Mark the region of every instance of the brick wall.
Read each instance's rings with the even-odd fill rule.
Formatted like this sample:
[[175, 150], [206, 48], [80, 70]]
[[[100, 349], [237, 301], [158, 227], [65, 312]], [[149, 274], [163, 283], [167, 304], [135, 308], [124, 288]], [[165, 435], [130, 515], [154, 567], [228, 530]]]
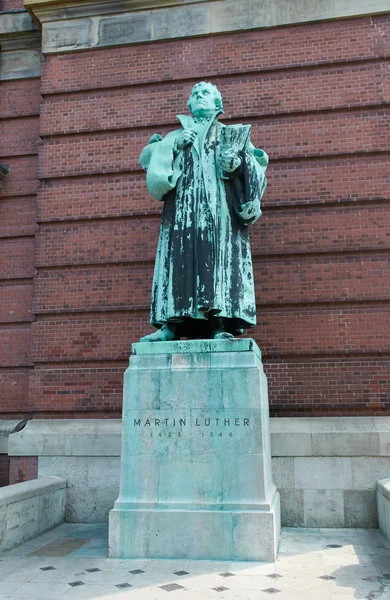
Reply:
[[8, 486], [9, 482], [9, 466], [10, 460], [8, 455], [6, 454], [0, 454], [0, 487]]
[[38, 457], [28, 456], [17, 456], [15, 457], [10, 457], [9, 472], [9, 485], [13, 484], [31, 480], [38, 478]]
[[24, 5], [23, 0], [0, 0], [0, 10], [3, 11], [15, 10], [19, 10], [24, 8]]
[[[0, 162], [10, 164], [10, 171], [4, 180], [4, 186], [0, 194], [0, 376], [2, 417], [18, 418], [26, 415], [29, 373], [32, 366], [30, 352], [30, 331], [32, 319], [32, 295], [33, 289], [35, 233], [37, 228], [36, 219], [37, 164], [40, 93], [40, 79], [20, 79], [0, 82], [0, 125], [1, 129], [0, 144]], [[8, 8], [19, 8], [13, 5]]]
[[[15, 127], [6, 125], [7, 147], [21, 154], [8, 159], [12, 169], [8, 182], [27, 218], [16, 221], [7, 197], [2, 205], [14, 236], [4, 242], [4, 256], [15, 257], [3, 267], [11, 277], [23, 277], [23, 285], [29, 285], [34, 271], [30, 362], [34, 363], [24, 408], [38, 418], [120, 416], [123, 374], [132, 342], [149, 331], [148, 308], [161, 205], [148, 196], [137, 156], [153, 132], [165, 133], [177, 127], [174, 115], [186, 111], [186, 101], [194, 82], [206, 78], [217, 84], [224, 96], [224, 123], [251, 122], [254, 143], [271, 155], [263, 218], [251, 228], [259, 323], [252, 333], [262, 350], [270, 389], [271, 414], [281, 416], [390, 414], [390, 322], [389, 237], [390, 223], [388, 171], [389, 155], [389, 16], [379, 16], [123, 47], [47, 55], [42, 69], [39, 155], [35, 263], [28, 263], [27, 240], [34, 244], [32, 210], [26, 199], [33, 193], [37, 127], [33, 92], [25, 93], [25, 117], [12, 116]], [[13, 323], [23, 338], [30, 295], [16, 288], [4, 297], [18, 299], [18, 314]], [[8, 102], [8, 114], [16, 108]], [[15, 348], [9, 354], [21, 356]]]

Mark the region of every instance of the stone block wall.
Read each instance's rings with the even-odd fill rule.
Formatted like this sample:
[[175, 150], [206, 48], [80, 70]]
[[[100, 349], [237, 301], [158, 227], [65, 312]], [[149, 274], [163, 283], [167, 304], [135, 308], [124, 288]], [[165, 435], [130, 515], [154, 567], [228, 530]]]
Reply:
[[[390, 477], [390, 418], [315, 418], [271, 418], [271, 444], [273, 477], [281, 497], [282, 526], [294, 527], [377, 527], [376, 483], [380, 479]], [[109, 512], [118, 496], [120, 472], [121, 420], [86, 420], [31, 421], [22, 432], [9, 437], [9, 452], [15, 456], [22, 452], [37, 456], [39, 477], [55, 475], [68, 480], [66, 519], [72, 522], [102, 522], [107, 520]]]

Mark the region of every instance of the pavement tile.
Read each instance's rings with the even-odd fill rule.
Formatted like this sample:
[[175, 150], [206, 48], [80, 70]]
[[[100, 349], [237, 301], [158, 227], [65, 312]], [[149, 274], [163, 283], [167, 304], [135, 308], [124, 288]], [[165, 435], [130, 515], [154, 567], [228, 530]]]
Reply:
[[[357, 530], [284, 529], [278, 559], [275, 563], [260, 563], [217, 561], [114, 559], [107, 558], [107, 525], [65, 524], [13, 550], [0, 555], [0, 600], [159, 600], [170, 598], [181, 600], [309, 600], [377, 600], [390, 600], [390, 546], [378, 531]], [[72, 587], [69, 583], [81, 581], [82, 585]], [[91, 540], [81, 547], [80, 542], [87, 539]], [[79, 548], [69, 553], [70, 548]]]

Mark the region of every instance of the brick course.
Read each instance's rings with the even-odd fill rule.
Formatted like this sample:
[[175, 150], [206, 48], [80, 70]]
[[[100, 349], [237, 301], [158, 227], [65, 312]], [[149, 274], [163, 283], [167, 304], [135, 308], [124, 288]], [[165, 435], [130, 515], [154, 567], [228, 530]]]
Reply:
[[1, 195], [1, 199], [8, 198], [11, 196], [30, 195], [34, 195], [35, 196], [37, 188], [37, 179], [38, 157], [35, 153], [35, 155], [11, 157], [7, 157], [6, 161], [10, 168], [9, 172], [3, 182], [3, 188], [0, 193]]
[[32, 282], [29, 280], [19, 282], [0, 282], [1, 305], [0, 306], [0, 324], [5, 323], [26, 322], [32, 320]]
[[[268, 170], [268, 188], [262, 200], [263, 207], [326, 203], [361, 202], [365, 204], [373, 200], [390, 200], [390, 187], [388, 183], [388, 155], [353, 156], [347, 157], [327, 157], [276, 163], [271, 161]], [[38, 211], [37, 218], [39, 222], [65, 220], [146, 214], [156, 214], [161, 212], [162, 204], [147, 194], [144, 172], [125, 171], [120, 173], [70, 178], [47, 179], [43, 181], [38, 191]], [[82, 204], [79, 198], [84, 198]]]
[[[253, 142], [266, 150], [274, 160], [360, 153], [388, 151], [388, 130], [390, 126], [390, 109], [385, 107], [380, 110], [348, 111], [337, 113], [277, 118], [267, 118], [257, 122], [252, 119]], [[172, 126], [157, 126], [120, 132], [62, 136], [46, 138], [40, 152], [39, 177], [45, 178], [106, 173], [113, 173], [123, 170], [139, 169], [138, 161], [140, 150], [148, 141], [151, 135], [157, 131], [164, 136], [170, 129], [178, 128], [178, 124], [172, 119]]]
[[1, 98], [0, 113], [0, 118], [5, 118], [36, 115], [39, 115], [41, 98], [40, 93], [40, 79], [21, 79], [5, 81], [0, 82], [0, 94]]
[[28, 388], [29, 372], [29, 368], [19, 368], [11, 367], [5, 368], [3, 364], [0, 373], [0, 384], [2, 392], [1, 410], [4, 415], [9, 415], [10, 418], [26, 418]]
[[[276, 355], [311, 355], [362, 353], [373, 353], [378, 354], [390, 352], [390, 339], [388, 335], [390, 324], [390, 309], [385, 306], [360, 306], [325, 308], [310, 307], [306, 308], [276, 307], [272, 309], [265, 308], [258, 313], [258, 324], [250, 333], [259, 341], [265, 358], [269, 359]], [[108, 361], [114, 359], [123, 361], [129, 356], [130, 341], [136, 341], [140, 336], [150, 332], [147, 310], [135, 310], [124, 313], [112, 312], [104, 314], [50, 315], [41, 318], [32, 324], [33, 343], [32, 352], [32, 359], [35, 364], [41, 362], [88, 361], [92, 360]]]
[[22, 236], [24, 237], [6, 238], [0, 238], [0, 275], [1, 279], [11, 279], [32, 277], [34, 272], [33, 255], [35, 243], [34, 237]]
[[24, 197], [3, 198], [0, 203], [0, 237], [4, 238], [8, 237], [29, 235], [33, 235], [36, 230], [35, 196], [28, 196]]
[[6, 454], [0, 454], [0, 487], [3, 487], [9, 484], [9, 465], [10, 461], [8, 455]]
[[[298, 253], [364, 250], [376, 250], [389, 247], [389, 238], [390, 214], [387, 205], [378, 204], [374, 207], [332, 206], [291, 208], [287, 207], [282, 210], [267, 210], [261, 219], [251, 230], [252, 251], [254, 256], [261, 255], [274, 255]], [[122, 261], [131, 262], [154, 259], [160, 223], [160, 214], [138, 219], [134, 218], [50, 224], [41, 225], [40, 231], [37, 237], [36, 258], [36, 266], [102, 263]]]
[[[375, 253], [365, 255], [341, 254], [328, 253], [323, 256], [301, 255], [298, 263], [295, 257], [271, 257], [263, 258], [260, 253], [253, 261], [257, 303], [260, 311], [264, 305], [341, 302], [386, 301], [390, 296], [390, 282], [387, 276], [390, 266], [390, 257]], [[128, 310], [135, 307], [148, 308], [152, 284], [153, 260], [137, 263], [116, 263], [108, 265], [99, 265], [81, 266], [64, 269], [50, 268], [40, 269], [34, 283], [36, 292], [33, 310], [36, 315], [41, 314], [65, 312], [76, 312], [84, 309], [105, 311], [108, 307]]]
[[9, 479], [9, 483], [13, 484], [36, 479], [38, 476], [38, 457], [26, 456], [27, 457], [19, 456], [10, 456]]
[[329, 64], [380, 58], [389, 54], [390, 24], [388, 15], [351, 19], [245, 32], [149, 44], [134, 45], [116, 48], [107, 48], [77, 53], [70, 53], [46, 56], [42, 73], [42, 94], [58, 92], [119, 86], [129, 83], [142, 83], [204, 78], [230, 74], [305, 67], [318, 64]]
[[[223, 95], [225, 112], [232, 118], [248, 118], [298, 112], [304, 112], [372, 105], [385, 101], [384, 81], [388, 75], [384, 62], [362, 65], [331, 66], [288, 72], [218, 78], [212, 79]], [[168, 123], [172, 123], [172, 114], [182, 113], [194, 82], [182, 83], [165, 82], [158, 85], [129, 86], [118, 89], [55, 95], [47, 98], [42, 107], [40, 126], [41, 135], [118, 129]]]
[[39, 119], [35, 116], [27, 116], [22, 118], [4, 119], [2, 122], [2, 134], [0, 140], [0, 154], [4, 157], [17, 156], [29, 154], [36, 154], [38, 150], [38, 145], [39, 141], [38, 137]]

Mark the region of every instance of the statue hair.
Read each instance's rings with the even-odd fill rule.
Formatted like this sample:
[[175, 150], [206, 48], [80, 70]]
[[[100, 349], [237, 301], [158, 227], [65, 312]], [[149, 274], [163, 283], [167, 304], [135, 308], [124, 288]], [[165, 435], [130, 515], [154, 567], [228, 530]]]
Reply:
[[215, 85], [209, 82], [203, 81], [199, 82], [193, 86], [190, 97], [187, 103], [187, 105], [190, 109], [191, 111], [191, 98], [193, 94], [197, 89], [197, 88], [202, 87], [206, 85], [210, 87], [213, 90], [216, 109], [223, 112], [223, 102], [221, 93]]

